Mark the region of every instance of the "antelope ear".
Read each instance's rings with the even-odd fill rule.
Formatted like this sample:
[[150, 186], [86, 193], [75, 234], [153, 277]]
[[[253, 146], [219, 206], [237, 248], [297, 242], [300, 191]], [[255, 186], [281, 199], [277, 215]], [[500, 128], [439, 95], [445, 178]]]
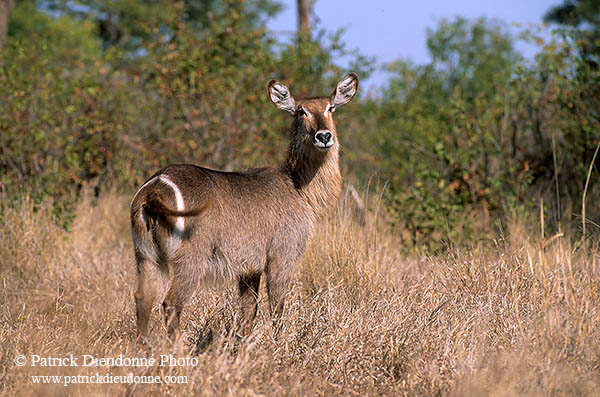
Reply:
[[332, 108], [346, 104], [355, 96], [358, 86], [358, 76], [354, 73], [349, 73], [338, 83], [336, 88], [330, 98]]
[[271, 80], [268, 84], [268, 91], [270, 99], [276, 107], [280, 109], [288, 112], [293, 115], [295, 112], [295, 100], [291, 95], [289, 89], [285, 86], [274, 80]]

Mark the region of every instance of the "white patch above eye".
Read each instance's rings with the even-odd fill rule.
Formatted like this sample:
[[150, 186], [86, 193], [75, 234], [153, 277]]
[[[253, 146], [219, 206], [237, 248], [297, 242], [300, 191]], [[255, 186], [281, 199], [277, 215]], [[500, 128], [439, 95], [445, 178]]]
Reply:
[[313, 117], [311, 113], [303, 107], [301, 107], [301, 108], [304, 113], [308, 118], [312, 118]]

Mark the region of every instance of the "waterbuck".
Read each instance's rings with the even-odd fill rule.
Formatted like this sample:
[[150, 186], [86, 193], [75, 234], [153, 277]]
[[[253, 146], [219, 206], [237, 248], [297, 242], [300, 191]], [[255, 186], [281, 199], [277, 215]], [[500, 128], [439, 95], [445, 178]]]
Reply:
[[268, 82], [268, 96], [276, 107], [290, 113], [294, 118], [290, 131], [290, 143], [287, 156], [280, 166], [255, 168], [239, 172], [223, 172], [186, 164], [169, 166], [159, 171], [143, 184], [135, 194], [131, 203], [131, 227], [137, 265], [137, 288], [135, 295], [138, 333], [143, 336], [147, 334], [149, 319], [156, 297], [166, 291], [163, 303], [164, 315], [168, 333], [171, 338], [178, 330], [181, 311], [201, 281], [237, 280], [241, 304], [240, 317], [244, 335], [250, 331], [257, 310], [259, 283], [264, 273], [272, 317], [278, 318], [281, 313], [285, 294], [295, 266], [315, 226], [336, 204], [342, 188], [342, 180], [339, 168], [339, 146], [332, 114], [340, 106], [349, 102], [357, 91], [358, 77], [352, 72], [340, 81], [330, 97], [295, 100], [287, 87], [275, 81]]

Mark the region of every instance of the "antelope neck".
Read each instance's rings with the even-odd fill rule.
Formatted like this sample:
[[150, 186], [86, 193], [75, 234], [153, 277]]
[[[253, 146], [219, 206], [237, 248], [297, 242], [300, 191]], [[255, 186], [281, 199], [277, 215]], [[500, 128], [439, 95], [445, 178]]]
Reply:
[[316, 152], [309, 156], [305, 154], [299, 155], [295, 155], [293, 148], [291, 148], [282, 170], [291, 180], [296, 188], [314, 210], [318, 217], [323, 216], [337, 201], [340, 195], [341, 191], [342, 180], [339, 167], [339, 159], [338, 148], [337, 143], [325, 153]]

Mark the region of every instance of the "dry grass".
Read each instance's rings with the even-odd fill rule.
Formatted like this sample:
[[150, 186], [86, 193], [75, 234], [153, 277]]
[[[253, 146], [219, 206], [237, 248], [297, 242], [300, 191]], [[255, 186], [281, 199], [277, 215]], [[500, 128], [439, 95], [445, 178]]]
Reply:
[[[168, 345], [157, 307], [153, 317], [152, 348], [136, 343], [133, 297], [134, 271], [126, 198], [110, 194], [96, 202], [82, 202], [71, 234], [54, 226], [47, 210], [34, 213], [32, 204], [25, 199], [20, 210], [7, 210], [0, 218], [0, 395], [165, 395], [379, 395], [594, 395], [600, 390], [600, 282], [596, 251], [574, 249], [565, 238], [555, 238], [542, 250], [538, 241], [516, 226], [496, 249], [475, 253], [457, 251], [444, 258], [406, 258], [399, 254], [397, 239], [370, 215], [365, 226], [358, 225], [343, 205], [318, 232], [299, 266], [280, 329], [271, 325], [263, 290], [254, 334], [242, 342], [232, 336], [235, 323], [233, 289], [202, 289], [185, 312], [183, 322], [188, 334], [183, 344]], [[16, 367], [13, 361], [17, 354], [59, 357], [89, 354], [98, 357], [156, 357], [165, 354], [198, 358], [198, 366], [106, 367]], [[91, 375], [95, 373], [118, 375], [186, 375], [189, 383], [180, 385], [33, 385], [30, 375]]]

